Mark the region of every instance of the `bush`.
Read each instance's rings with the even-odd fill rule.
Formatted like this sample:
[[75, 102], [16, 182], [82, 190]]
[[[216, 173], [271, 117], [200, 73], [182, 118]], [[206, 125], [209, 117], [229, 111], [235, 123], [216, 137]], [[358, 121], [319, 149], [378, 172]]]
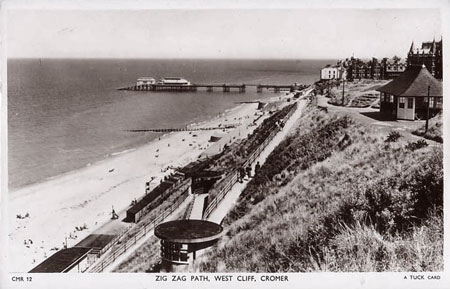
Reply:
[[423, 271], [443, 271], [443, 219], [441, 214], [431, 211], [430, 216], [424, 223], [417, 226], [413, 226], [411, 230], [403, 236], [381, 235], [372, 225], [357, 223], [353, 226], [341, 225], [339, 231], [336, 235], [330, 242], [330, 246], [326, 247], [322, 250], [323, 261], [312, 261], [313, 265], [319, 270], [326, 271], [343, 271], [347, 272], [352, 271], [362, 272], [399, 271], [410, 271], [414, 272]]
[[[398, 270], [400, 265], [402, 270], [431, 270], [442, 267], [442, 247], [442, 226], [443, 203], [443, 167], [442, 150], [437, 149], [431, 152], [412, 168], [383, 177], [369, 185], [363, 194], [357, 194], [343, 200], [338, 209], [325, 215], [309, 228], [302, 240], [291, 245], [301, 255], [298, 257], [308, 261], [303, 264], [304, 268], [314, 267], [319, 270], [343, 271], [347, 270], [374, 271]], [[429, 248], [425, 261], [421, 261], [422, 255], [413, 243], [422, 240], [435, 248]], [[404, 256], [398, 256], [398, 250], [407, 250]], [[424, 236], [423, 230], [429, 231], [434, 236]], [[393, 240], [386, 248], [387, 240]], [[431, 254], [435, 251], [437, 255]], [[345, 236], [346, 240], [341, 239]]]
[[414, 151], [428, 146], [428, 144], [425, 140], [421, 139], [417, 140], [419, 141], [413, 142], [409, 142], [406, 146], [405, 148], [408, 150]]
[[385, 141], [386, 142], [396, 142], [401, 136], [401, 134], [397, 131], [391, 131], [387, 137]]

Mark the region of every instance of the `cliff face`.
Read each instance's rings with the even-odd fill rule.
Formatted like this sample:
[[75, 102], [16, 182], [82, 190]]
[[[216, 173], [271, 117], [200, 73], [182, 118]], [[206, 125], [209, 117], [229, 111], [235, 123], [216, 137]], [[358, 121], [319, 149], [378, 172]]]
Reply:
[[421, 141], [409, 142], [403, 138], [393, 140], [384, 133], [373, 130], [347, 116], [339, 116], [309, 108], [295, 132], [277, 147], [249, 184], [224, 222], [226, 233], [219, 243], [206, 254], [201, 265], [201, 270], [209, 272], [225, 272], [229, 271], [246, 272], [370, 271], [438, 271], [443, 269], [443, 151], [440, 145], [429, 147]]

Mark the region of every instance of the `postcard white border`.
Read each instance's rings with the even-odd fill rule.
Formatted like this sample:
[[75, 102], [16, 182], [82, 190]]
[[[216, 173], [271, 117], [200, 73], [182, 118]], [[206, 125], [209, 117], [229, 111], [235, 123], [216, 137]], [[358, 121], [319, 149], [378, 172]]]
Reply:
[[[0, 185], [1, 193], [0, 197], [1, 207], [1, 265], [0, 275], [2, 288], [156, 288], [212, 288], [228, 288], [232, 287], [254, 288], [331, 288], [444, 288], [444, 284], [450, 284], [449, 223], [450, 185], [448, 180], [444, 179], [445, 241], [444, 256], [445, 260], [445, 272], [427, 273], [301, 273], [279, 274], [289, 276], [289, 282], [187, 282], [178, 283], [172, 282], [156, 282], [153, 274], [108, 273], [75, 275], [65, 274], [10, 274], [5, 271], [5, 258], [7, 237], [7, 204], [5, 196], [7, 192], [7, 152], [6, 97], [7, 85], [6, 62], [6, 10], [11, 9], [85, 9], [89, 10], [122, 9], [134, 10], [139, 9], [299, 9], [322, 8], [339, 9], [344, 8], [367, 9], [394, 8], [402, 9], [423, 8], [436, 8], [441, 10], [444, 47], [444, 79], [450, 79], [449, 69], [450, 59], [450, 51], [447, 44], [449, 38], [450, 16], [450, 2], [433, 0], [421, 1], [389, 1], [385, 0], [365, 2], [359, 1], [333, 1], [329, 0], [313, 1], [296, 1], [292, 0], [272, 1], [221, 1], [191, 0], [185, 1], [177, 0], [165, 1], [161, 0], [149, 1], [66, 1], [33, 1], [20, 0], [16, 1], [3, 1], [1, 9], [2, 20], [1, 33], [2, 39], [0, 68], [2, 81], [1, 94], [1, 152]], [[444, 81], [444, 169], [446, 177], [449, 172], [449, 126], [450, 122], [449, 109], [449, 81]], [[439, 274], [442, 278], [438, 281], [434, 280], [415, 281], [408, 279], [404, 280], [405, 276], [421, 274], [428, 276]], [[11, 282], [13, 275], [33, 278], [33, 282]], [[235, 278], [239, 275], [254, 275], [256, 279], [262, 274], [246, 274], [234, 273]], [[208, 274], [212, 275], [228, 275], [226, 274]], [[193, 274], [182, 274], [188, 276]]]

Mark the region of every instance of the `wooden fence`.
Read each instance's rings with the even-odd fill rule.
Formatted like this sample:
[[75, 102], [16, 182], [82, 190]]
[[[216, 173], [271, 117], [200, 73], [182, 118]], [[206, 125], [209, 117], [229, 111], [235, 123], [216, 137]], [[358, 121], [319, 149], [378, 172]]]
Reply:
[[[101, 252], [103, 255], [98, 263], [89, 269], [89, 272], [103, 272], [103, 270], [114, 262], [120, 256], [126, 252], [129, 248], [133, 246], [142, 238], [150, 232], [167, 217], [176, 210], [187, 197], [189, 190], [186, 190], [183, 194], [178, 197], [176, 202], [174, 203], [162, 213], [154, 219], [146, 224], [140, 229], [129, 239], [127, 241], [116, 248], [112, 246], [120, 244], [120, 241], [131, 229], [126, 230], [121, 234], [113, 239]], [[238, 180], [239, 170], [235, 170], [224, 178], [219, 185], [220, 187], [219, 192], [208, 204], [203, 214], [203, 219], [207, 219], [212, 213]], [[267, 146], [269, 143], [281, 129], [281, 128], [277, 126], [256, 149], [252, 152], [242, 166], [245, 167], [251, 165]], [[284, 124], [292, 115], [298, 106], [294, 105], [282, 120]]]
[[[219, 191], [213, 199], [209, 201], [207, 206], [203, 214], [203, 219], [207, 219], [217, 207], [238, 180], [239, 172], [238, 170], [234, 170], [234, 171], [223, 179], [219, 185]], [[266, 138], [249, 156], [242, 166], [244, 168], [252, 165], [269, 143], [281, 129], [278, 125]], [[292, 115], [298, 106], [294, 104], [286, 115], [282, 120], [284, 124]]]
[[[103, 272], [104, 269], [111, 264], [120, 256], [124, 253], [131, 247], [137, 243], [137, 241], [146, 236], [149, 232], [153, 231], [156, 226], [162, 222], [182, 204], [189, 194], [189, 190], [186, 190], [183, 194], [178, 197], [175, 203], [174, 203], [153, 220], [142, 226], [134, 235], [124, 243], [117, 247], [112, 249], [114, 245], [120, 244], [119, 240], [128, 233], [130, 229], [127, 230], [117, 237], [107, 246], [109, 248], [102, 250], [104, 254], [101, 258], [100, 262], [89, 269], [89, 272]], [[108, 249], [111, 249], [109, 252], [105, 253]]]

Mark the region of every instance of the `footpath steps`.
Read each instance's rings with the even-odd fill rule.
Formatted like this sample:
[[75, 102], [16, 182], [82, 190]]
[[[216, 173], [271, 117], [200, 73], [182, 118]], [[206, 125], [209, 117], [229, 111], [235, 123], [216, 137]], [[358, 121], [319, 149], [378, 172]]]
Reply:
[[208, 195], [209, 194], [201, 194], [196, 196], [194, 202], [191, 213], [189, 217], [189, 219], [196, 219], [201, 220], [202, 218], [205, 199]]

